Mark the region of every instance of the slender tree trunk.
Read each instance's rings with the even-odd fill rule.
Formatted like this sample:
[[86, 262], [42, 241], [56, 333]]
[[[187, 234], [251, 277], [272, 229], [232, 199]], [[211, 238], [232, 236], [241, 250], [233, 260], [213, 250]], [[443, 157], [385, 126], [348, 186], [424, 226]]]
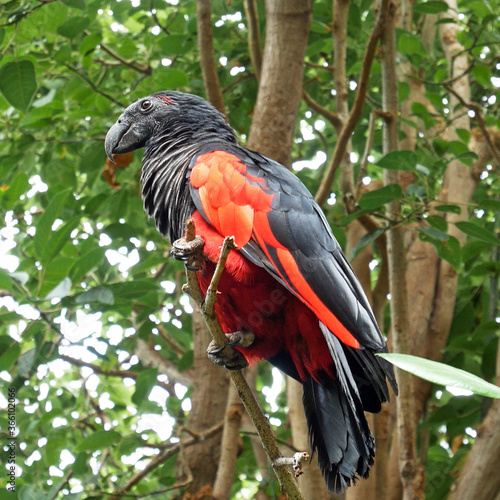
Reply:
[[243, 415], [245, 410], [233, 383], [229, 385], [229, 393], [222, 436], [221, 449], [221, 455], [213, 490], [213, 498], [219, 500], [225, 500], [230, 498], [238, 452], [242, 445], [239, 432]]
[[248, 143], [249, 146], [285, 165], [289, 165], [296, 117], [302, 94], [303, 64], [308, 37], [312, 6], [312, 0], [267, 0], [266, 5], [266, 40], [263, 59], [258, 96]]
[[221, 112], [225, 113], [222, 93], [219, 84], [213, 47], [213, 36], [211, 20], [211, 0], [197, 0], [197, 17], [198, 43], [200, 58], [200, 64], [202, 71], [203, 79], [208, 101]]
[[[400, 396], [397, 401], [397, 430], [399, 445], [399, 466], [403, 487], [403, 500], [424, 499], [424, 475], [417, 458], [417, 449], [413, 387], [412, 375], [397, 369]], [[405, 277], [406, 264], [403, 228], [395, 226], [388, 232], [387, 247], [391, 301], [391, 323], [394, 351], [402, 353], [410, 353], [411, 347], [409, 328], [407, 294]], [[398, 97], [396, 67], [395, 32], [395, 12], [399, 6], [396, 2], [390, 2], [387, 23], [381, 39], [382, 67], [382, 89], [383, 109], [390, 118], [385, 122], [383, 137], [383, 150], [385, 154], [399, 149], [398, 136]], [[401, 219], [401, 207], [398, 200], [388, 204], [387, 216], [392, 220]], [[384, 181], [387, 185], [400, 182], [397, 171], [387, 170], [384, 174]]]
[[[229, 379], [225, 370], [211, 363], [207, 358], [206, 349], [212, 338], [200, 313], [193, 312], [194, 374], [193, 393], [191, 399], [193, 403], [192, 409], [189, 414], [186, 426], [191, 430], [200, 433], [221, 422], [224, 418], [227, 402]], [[218, 466], [221, 447], [221, 436], [218, 434], [213, 437], [188, 448], [185, 456], [188, 467], [193, 473], [193, 480], [187, 491], [193, 495], [203, 488], [210, 490], [215, 478]]]

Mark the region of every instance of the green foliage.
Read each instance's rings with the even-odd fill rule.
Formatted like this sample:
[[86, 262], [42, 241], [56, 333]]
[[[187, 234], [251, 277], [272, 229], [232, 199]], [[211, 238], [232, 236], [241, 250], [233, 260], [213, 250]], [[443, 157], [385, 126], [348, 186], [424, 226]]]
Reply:
[[480, 395], [500, 399], [500, 387], [487, 382], [480, 378], [470, 373], [450, 366], [423, 358], [404, 354], [394, 354], [379, 354], [379, 356], [389, 361], [396, 366], [430, 382], [444, 386], [449, 386], [465, 390]]
[[[69, 0], [42, 2], [19, 1], [4, 2], [0, 7], [0, 206], [4, 215], [0, 236], [0, 393], [5, 398], [8, 386], [16, 388], [19, 401], [16, 414], [20, 442], [25, 445], [17, 460], [24, 473], [18, 478], [19, 498], [90, 498], [120, 487], [148, 462], [156, 444], [175, 442], [177, 429], [185, 424], [191, 394], [165, 385], [165, 377], [136, 353], [144, 340], [174, 371], [187, 376], [193, 361], [190, 306], [181, 291], [182, 265], [166, 257], [170, 247], [143, 213], [139, 178], [140, 152], [129, 167], [115, 172], [120, 189], [113, 189], [102, 176], [106, 159], [102, 144], [106, 131], [127, 104], [150, 92], [173, 88], [204, 95], [196, 37], [196, 2]], [[352, 258], [377, 239], [392, 222], [410, 226], [460, 273], [457, 304], [445, 363], [493, 381], [499, 324], [487, 314], [492, 295], [490, 280], [498, 274], [497, 240], [500, 186], [492, 167], [484, 172], [470, 206], [460, 206], [437, 199], [448, 162], [455, 158], [470, 166], [475, 159], [470, 131], [457, 129], [455, 140], [447, 141], [432, 129], [439, 121], [449, 126], [449, 96], [441, 83], [450, 77], [439, 43], [424, 49], [420, 30], [427, 15], [446, 12], [444, 1], [428, 1], [414, 4], [415, 31], [398, 30], [398, 49], [425, 84], [426, 97], [435, 109], [431, 111], [420, 102], [410, 102], [410, 86], [401, 82], [399, 100], [411, 108], [410, 128], [422, 122], [428, 135], [419, 136], [416, 150], [382, 154], [381, 123], [377, 123], [365, 177], [372, 182], [379, 182], [385, 168], [416, 174], [406, 190], [396, 185], [370, 190], [357, 199], [360, 210], [348, 215], [343, 207], [338, 175], [332, 190], [338, 203], [324, 207], [340, 243], [344, 243], [344, 227], [362, 214], [373, 214], [383, 226], [362, 238], [353, 250]], [[217, 69], [230, 122], [244, 140], [248, 134], [258, 87], [248, 52], [246, 22], [242, 0], [212, 3]], [[481, 104], [487, 127], [499, 126], [499, 110], [492, 78], [498, 79], [498, 2], [472, 2], [459, 1], [461, 40], [469, 54], [472, 101]], [[429, 416], [422, 425], [429, 433], [428, 469], [445, 475], [445, 482], [428, 475], [428, 499], [442, 499], [473, 437], [455, 454], [441, 447], [480, 423], [482, 402], [478, 396], [458, 400], [436, 390]], [[319, 104], [332, 111], [332, 63], [332, 2], [315, 1], [304, 75], [305, 89]], [[319, 150], [330, 156], [336, 139], [335, 127], [301, 103], [292, 159], [310, 161], [318, 169], [305, 168], [297, 173], [311, 191], [316, 191], [325, 169], [314, 157]], [[350, 3], [347, 50], [348, 100], [352, 108], [364, 49], [375, 18], [370, 2], [355, 0]], [[353, 157], [362, 158], [371, 110], [381, 108], [380, 63], [375, 62], [369, 81], [369, 98], [352, 137]], [[233, 493], [256, 492], [260, 481], [249, 438], [244, 437]], [[132, 492], [144, 495], [176, 484], [177, 452]], [[266, 412], [274, 419], [279, 437], [289, 439], [283, 394], [279, 396], [278, 409], [261, 398]], [[454, 237], [444, 216], [463, 213], [468, 220], [454, 225], [469, 238], [464, 246]], [[403, 220], [386, 221], [384, 205], [394, 199], [403, 202]], [[257, 382], [258, 391], [274, 382], [268, 365], [261, 365]], [[259, 484], [273, 498], [279, 497], [275, 482]], [[259, 2], [262, 34], [265, 27], [264, 2]], [[0, 430], [8, 428], [5, 413], [0, 413]], [[177, 496], [178, 488], [164, 493], [165, 498]], [[361, 169], [358, 161], [353, 161], [356, 179]], [[71, 481], [63, 478], [71, 470]]]

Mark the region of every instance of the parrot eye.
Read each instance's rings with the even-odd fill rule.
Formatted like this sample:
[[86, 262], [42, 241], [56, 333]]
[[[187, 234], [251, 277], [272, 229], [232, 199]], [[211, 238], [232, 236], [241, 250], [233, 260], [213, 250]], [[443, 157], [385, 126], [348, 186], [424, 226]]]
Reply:
[[150, 109], [152, 105], [152, 102], [150, 100], [146, 100], [141, 103], [141, 110], [146, 111]]

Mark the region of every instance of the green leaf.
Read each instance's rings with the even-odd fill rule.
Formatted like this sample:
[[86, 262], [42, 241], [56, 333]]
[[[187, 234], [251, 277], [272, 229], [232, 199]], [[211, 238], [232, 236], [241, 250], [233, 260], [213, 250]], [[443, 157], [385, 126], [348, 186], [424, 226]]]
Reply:
[[462, 261], [462, 252], [459, 241], [453, 236], [449, 236], [448, 240], [444, 242], [437, 241], [435, 245], [438, 257], [446, 261], [458, 272], [460, 268]]
[[29, 183], [28, 176], [24, 172], [20, 172], [20, 173], [16, 175], [11, 183], [6, 186], [7, 188], [5, 194], [6, 201], [15, 202], [19, 200], [20, 196], [26, 193], [29, 188]]
[[45, 296], [45, 300], [50, 300], [54, 298], [63, 298], [69, 295], [71, 291], [72, 282], [71, 282], [70, 278], [66, 277]]
[[480, 378], [468, 372], [451, 366], [415, 356], [394, 353], [388, 354], [376, 354], [398, 367], [423, 379], [433, 383], [445, 386], [450, 386], [470, 391], [478, 395], [500, 399], [500, 387], [487, 382]]
[[20, 344], [9, 336], [5, 335], [0, 336], [0, 365], [2, 369], [8, 371], [17, 360], [20, 356], [21, 352]]
[[71, 7], [76, 8], [81, 10], [85, 10], [86, 6], [85, 4], [85, 0], [61, 0], [61, 2], [69, 7]]
[[158, 371], [155, 367], [155, 369], [148, 369], [143, 371], [137, 376], [134, 395], [133, 393], [132, 397], [132, 401], [138, 406], [145, 400], [147, 399], [153, 387], [157, 384], [157, 379]]
[[189, 79], [188, 75], [184, 72], [175, 68], [165, 67], [160, 67], [154, 71], [153, 77], [156, 83], [160, 89], [169, 89], [178, 88], [186, 85], [189, 83]]
[[86, 304], [94, 302], [110, 305], [114, 305], [114, 296], [112, 291], [107, 287], [99, 286], [84, 292], [75, 298], [75, 302], [78, 304]]
[[63, 190], [53, 196], [51, 201], [38, 221], [36, 225], [36, 233], [33, 239], [34, 248], [38, 256], [42, 255], [52, 233], [51, 228], [54, 222], [60, 213], [70, 193], [70, 190]]
[[180, 372], [184, 371], [192, 367], [194, 362], [194, 351], [192, 350], [188, 350], [182, 357], [179, 362], [177, 367]]
[[423, 14], [436, 14], [448, 11], [449, 7], [446, 2], [442, 1], [430, 0], [424, 3], [419, 3], [413, 6], [413, 11]]
[[77, 215], [68, 221], [68, 222], [52, 233], [46, 245], [43, 249], [40, 258], [42, 264], [46, 265], [61, 251], [65, 244], [69, 241], [71, 232], [77, 227], [81, 219], [81, 215]]
[[402, 30], [399, 34], [397, 45], [399, 52], [404, 55], [419, 54], [427, 55], [421, 43], [420, 38], [410, 33]]
[[125, 299], [136, 299], [144, 297], [146, 294], [158, 291], [159, 285], [156, 281], [152, 279], [146, 280], [137, 280], [110, 284], [109, 287], [113, 292], [115, 296]]
[[449, 147], [449, 142], [445, 140], [440, 138], [435, 138], [432, 142], [434, 148], [436, 152], [439, 156], [442, 156], [448, 151]]
[[350, 257], [351, 262], [355, 258], [362, 250], [373, 242], [388, 229], [385, 227], [383, 228], [377, 228], [371, 231], [366, 234], [360, 239], [352, 250]]
[[471, 222], [464, 221], [462, 222], [457, 222], [456, 225], [458, 229], [470, 237], [488, 244], [495, 245], [499, 245], [500, 241], [496, 235], [492, 232]]
[[79, 48], [80, 52], [84, 55], [91, 51], [95, 49], [102, 40], [102, 34], [97, 32], [96, 33], [92, 33], [86, 36], [83, 40]]
[[12, 286], [12, 280], [8, 273], [4, 270], [0, 268], [0, 290], [10, 290]]
[[36, 349], [32, 348], [25, 352], [21, 355], [18, 361], [17, 368], [17, 372], [20, 377], [27, 378], [31, 375], [31, 371], [37, 355]]
[[433, 228], [420, 228], [419, 227], [418, 232], [426, 235], [430, 238], [441, 241], [446, 241], [449, 239], [449, 235], [446, 233], [440, 230]]
[[401, 150], [399, 151], [394, 151], [389, 153], [383, 157], [376, 163], [379, 167], [392, 170], [396, 170], [413, 171], [417, 163], [417, 155], [413, 151], [405, 150]]
[[435, 211], [449, 213], [453, 213], [459, 215], [461, 214], [461, 207], [457, 205], [447, 204], [445, 205], [439, 205], [435, 207], [434, 206]]
[[34, 65], [31, 61], [25, 60], [18, 60], [7, 63], [0, 68], [0, 90], [8, 102], [14, 107], [22, 111], [26, 111], [30, 104], [37, 89], [37, 85]]
[[500, 200], [483, 199], [478, 202], [478, 206], [481, 208], [493, 211], [500, 211]]
[[70, 39], [74, 38], [81, 34], [84, 30], [88, 28], [90, 24], [90, 20], [86, 17], [71, 17], [56, 30], [61, 35]]
[[74, 263], [69, 272], [69, 276], [73, 283], [78, 283], [93, 269], [99, 266], [103, 261], [105, 252], [105, 248], [100, 247], [91, 251], [85, 255], [81, 257], [78, 261]]
[[437, 215], [429, 215], [426, 220], [429, 224], [432, 227], [441, 231], [446, 232], [448, 229], [448, 224], [444, 217]]
[[115, 445], [119, 440], [121, 436], [118, 432], [111, 430], [107, 431], [102, 429], [101, 431], [97, 431], [85, 438], [76, 446], [75, 450], [76, 452], [85, 451], [93, 451], [109, 447]]
[[172, 34], [167, 37], [162, 37], [159, 42], [162, 52], [165, 56], [177, 56], [185, 54], [191, 50], [193, 45], [188, 36], [184, 34]]
[[477, 82], [482, 86], [486, 88], [491, 88], [491, 79], [492, 75], [491, 71], [487, 66], [480, 64], [476, 64], [473, 69], [473, 73], [475, 77]]
[[403, 192], [401, 186], [398, 184], [390, 184], [382, 188], [364, 193], [361, 197], [358, 202], [362, 209], [368, 209], [372, 210], [380, 207], [392, 201], [401, 199]]
[[471, 136], [470, 131], [469, 131], [466, 129], [457, 128], [455, 131], [458, 136], [463, 143], [467, 145], [469, 142]]

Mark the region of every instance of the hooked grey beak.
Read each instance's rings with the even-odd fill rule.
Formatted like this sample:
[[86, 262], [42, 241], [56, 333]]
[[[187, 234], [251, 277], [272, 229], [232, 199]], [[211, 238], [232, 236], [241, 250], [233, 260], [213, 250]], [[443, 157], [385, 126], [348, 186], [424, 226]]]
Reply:
[[113, 157], [113, 154], [120, 154], [121, 146], [120, 148], [120, 143], [123, 137], [126, 133], [130, 127], [130, 125], [123, 122], [118, 121], [110, 128], [106, 136], [105, 141], [105, 151], [108, 157], [114, 164], [116, 163]]
[[105, 151], [109, 159], [114, 163], [113, 154], [124, 154], [145, 146], [147, 138], [147, 133], [144, 127], [138, 126], [120, 117], [117, 122], [111, 127], [106, 136], [105, 141]]

